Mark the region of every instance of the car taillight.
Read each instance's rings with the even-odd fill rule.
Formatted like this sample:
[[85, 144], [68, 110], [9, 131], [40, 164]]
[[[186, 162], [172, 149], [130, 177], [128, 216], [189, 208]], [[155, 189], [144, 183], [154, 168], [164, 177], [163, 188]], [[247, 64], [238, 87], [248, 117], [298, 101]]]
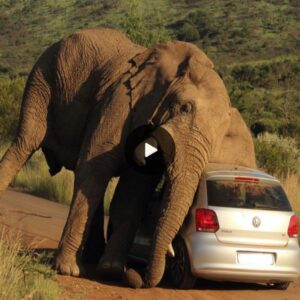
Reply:
[[294, 215], [292, 216], [291, 216], [288, 229], [288, 236], [291, 237], [298, 237], [298, 216]]
[[213, 210], [202, 208], [200, 209], [196, 209], [195, 214], [196, 225], [196, 229], [197, 231], [208, 232], [214, 232], [218, 231], [219, 228], [219, 224], [218, 219], [216, 214]]
[[237, 176], [239, 177], [235, 177], [235, 181], [242, 182], [248, 182], [259, 183], [260, 180], [257, 178], [249, 177], [245, 177]]

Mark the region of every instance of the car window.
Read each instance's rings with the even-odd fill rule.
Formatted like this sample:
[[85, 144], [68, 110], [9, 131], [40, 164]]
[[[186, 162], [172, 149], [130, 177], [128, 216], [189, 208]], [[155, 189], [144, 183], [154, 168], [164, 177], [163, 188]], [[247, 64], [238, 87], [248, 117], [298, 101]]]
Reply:
[[259, 181], [260, 182], [250, 182], [227, 180], [207, 180], [207, 187], [208, 205], [217, 206], [241, 208], [262, 209], [286, 211], [291, 211], [291, 207], [283, 189], [279, 184]]

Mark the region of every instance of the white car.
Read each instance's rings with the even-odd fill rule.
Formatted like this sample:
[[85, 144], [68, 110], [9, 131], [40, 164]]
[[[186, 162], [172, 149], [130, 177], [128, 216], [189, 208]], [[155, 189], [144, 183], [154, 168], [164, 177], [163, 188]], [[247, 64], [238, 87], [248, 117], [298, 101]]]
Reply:
[[[293, 212], [284, 190], [277, 179], [263, 172], [238, 166], [214, 164], [209, 164], [203, 173], [191, 208], [179, 233], [173, 241], [173, 257], [168, 257], [167, 265], [173, 284], [178, 288], [192, 288], [197, 278], [202, 278], [211, 280], [265, 283], [279, 289], [286, 289], [290, 282], [298, 278], [300, 271], [300, 252], [298, 240], [298, 218]], [[130, 256], [141, 261], [146, 261], [151, 249], [152, 238], [159, 214], [160, 206], [160, 190], [158, 190], [150, 203], [144, 220], [135, 238]]]

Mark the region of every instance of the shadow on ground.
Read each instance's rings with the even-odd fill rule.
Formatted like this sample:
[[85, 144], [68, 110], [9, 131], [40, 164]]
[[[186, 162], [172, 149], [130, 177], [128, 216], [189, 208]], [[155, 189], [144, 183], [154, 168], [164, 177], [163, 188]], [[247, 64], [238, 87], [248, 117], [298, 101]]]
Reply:
[[[264, 284], [257, 284], [230, 282], [221, 282], [199, 279], [196, 283], [194, 289], [203, 290], [269, 290], [271, 287]], [[85, 274], [79, 277], [93, 281], [99, 282], [99, 283], [111, 286], [126, 287], [122, 282], [122, 280], [118, 281], [108, 280], [103, 278], [96, 270], [96, 265], [89, 264], [84, 266], [85, 268]], [[52, 265], [54, 261], [55, 253], [55, 249], [45, 248], [33, 249], [33, 254], [41, 257], [40, 263], [43, 263]], [[170, 280], [167, 274], [165, 274], [163, 279], [159, 286], [160, 288], [167, 289], [174, 289]], [[131, 262], [129, 267], [136, 269], [140, 274], [144, 274], [145, 270], [144, 266], [140, 264]]]

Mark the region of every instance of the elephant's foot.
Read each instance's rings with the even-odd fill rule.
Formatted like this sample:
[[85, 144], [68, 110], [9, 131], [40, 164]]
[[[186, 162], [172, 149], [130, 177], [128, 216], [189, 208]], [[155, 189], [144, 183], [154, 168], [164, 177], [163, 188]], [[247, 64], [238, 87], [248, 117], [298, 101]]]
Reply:
[[123, 274], [122, 279], [123, 283], [127, 286], [133, 288], [137, 288], [146, 287], [144, 283], [143, 282], [141, 275], [136, 271], [132, 269], [129, 269]]
[[62, 252], [58, 252], [54, 262], [54, 267], [60, 274], [65, 275], [77, 277], [85, 272], [82, 267], [83, 266], [79, 266], [78, 261], [77, 263], [76, 255], [65, 254]]
[[104, 257], [102, 257], [98, 264], [97, 269], [97, 270], [105, 279], [114, 280], [119, 280], [121, 279], [125, 269], [125, 263], [121, 261], [123, 260], [119, 260], [116, 258], [108, 259]]

